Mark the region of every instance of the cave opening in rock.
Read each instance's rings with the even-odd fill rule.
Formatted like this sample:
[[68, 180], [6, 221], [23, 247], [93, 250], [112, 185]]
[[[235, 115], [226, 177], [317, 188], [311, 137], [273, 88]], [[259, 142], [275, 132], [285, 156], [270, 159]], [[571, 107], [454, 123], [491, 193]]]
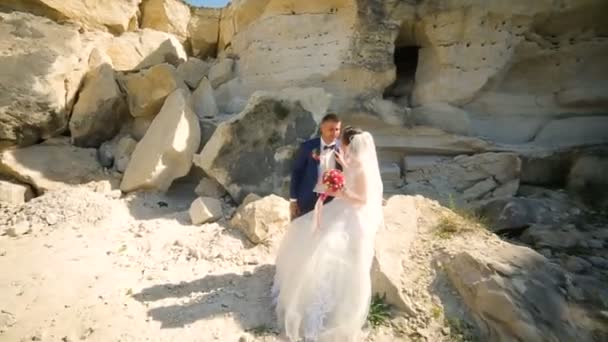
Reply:
[[414, 88], [416, 71], [418, 66], [418, 59], [419, 47], [410, 45], [396, 45], [394, 52], [394, 61], [396, 68], [396, 80], [384, 91], [384, 98], [392, 101], [402, 106], [410, 107], [412, 93]]

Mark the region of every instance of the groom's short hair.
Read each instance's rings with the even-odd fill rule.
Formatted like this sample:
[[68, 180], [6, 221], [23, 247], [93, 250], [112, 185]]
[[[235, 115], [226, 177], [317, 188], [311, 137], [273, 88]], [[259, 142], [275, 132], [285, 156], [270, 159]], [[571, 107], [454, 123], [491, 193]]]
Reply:
[[322, 118], [321, 123], [330, 122], [337, 122], [335, 123], [341, 122], [341, 121], [337, 114], [333, 113], [328, 113]]

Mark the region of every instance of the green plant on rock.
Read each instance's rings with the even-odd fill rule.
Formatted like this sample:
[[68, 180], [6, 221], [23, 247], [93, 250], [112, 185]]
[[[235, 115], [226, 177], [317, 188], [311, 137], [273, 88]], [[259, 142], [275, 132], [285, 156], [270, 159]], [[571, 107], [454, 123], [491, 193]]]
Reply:
[[436, 305], [431, 310], [431, 314], [433, 318], [434, 319], [436, 320], [440, 318], [443, 313], [443, 311], [441, 307]]
[[486, 223], [484, 218], [476, 214], [474, 211], [456, 207], [450, 194], [450, 207], [451, 212], [444, 214], [439, 221], [436, 227], [435, 234], [442, 239], [448, 239], [459, 233], [464, 233], [486, 228]]
[[379, 294], [375, 294], [372, 299], [368, 316], [368, 321], [372, 328], [376, 328], [383, 325], [387, 325], [388, 321], [391, 317], [391, 308], [390, 304], [386, 303], [386, 293], [381, 296]]
[[248, 332], [249, 332], [255, 336], [265, 336], [272, 335], [276, 332], [270, 327], [266, 325], [262, 324], [254, 327], [248, 330]]
[[446, 318], [444, 323], [449, 327], [450, 331], [449, 335], [450, 341], [455, 342], [472, 342], [476, 340], [471, 333], [471, 327], [469, 327], [467, 323], [458, 319], [450, 318]]

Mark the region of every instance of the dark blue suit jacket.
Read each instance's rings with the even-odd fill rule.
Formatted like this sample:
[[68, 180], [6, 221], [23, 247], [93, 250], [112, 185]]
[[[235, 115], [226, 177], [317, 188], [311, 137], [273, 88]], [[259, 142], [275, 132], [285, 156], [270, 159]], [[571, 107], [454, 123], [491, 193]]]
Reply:
[[[300, 211], [302, 215], [313, 210], [318, 197], [318, 194], [313, 191], [318, 181], [319, 165], [319, 161], [313, 157], [313, 152], [321, 153], [321, 143], [320, 138], [314, 138], [302, 143], [299, 150], [293, 166], [290, 185], [290, 197], [297, 200]], [[336, 161], [336, 168], [341, 169], [340, 165]]]

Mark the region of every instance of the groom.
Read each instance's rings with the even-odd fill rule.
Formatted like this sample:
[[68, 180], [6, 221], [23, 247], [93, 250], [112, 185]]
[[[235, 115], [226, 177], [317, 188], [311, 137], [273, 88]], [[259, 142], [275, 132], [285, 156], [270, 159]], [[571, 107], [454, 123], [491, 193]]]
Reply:
[[329, 113], [322, 118], [320, 125], [320, 137], [309, 140], [302, 144], [295, 160], [291, 176], [290, 193], [290, 211], [292, 220], [313, 210], [319, 194], [324, 189], [320, 183], [320, 176], [327, 170], [335, 168], [341, 169], [340, 165], [336, 163], [335, 152], [339, 151], [338, 145], [341, 127], [341, 122], [337, 114]]

